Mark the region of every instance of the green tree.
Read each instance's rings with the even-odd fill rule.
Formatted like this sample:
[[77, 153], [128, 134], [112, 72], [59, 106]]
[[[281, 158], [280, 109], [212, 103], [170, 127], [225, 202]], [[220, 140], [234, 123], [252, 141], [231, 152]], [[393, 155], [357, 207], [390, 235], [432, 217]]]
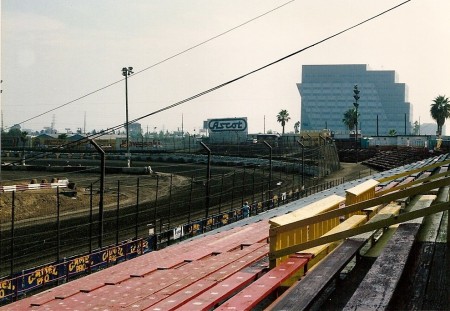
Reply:
[[296, 134], [299, 133], [300, 123], [300, 121], [297, 121], [294, 125], [294, 130]]
[[280, 111], [277, 116], [277, 122], [281, 123], [282, 129], [282, 133], [284, 136], [285, 131], [285, 127], [286, 123], [290, 120], [290, 117], [288, 111], [283, 109], [283, 110]]
[[388, 135], [391, 136], [396, 136], [397, 135], [397, 131], [395, 129], [391, 129], [388, 131]]
[[27, 134], [28, 136], [28, 132], [26, 131], [21, 131], [20, 136], [20, 140], [22, 143], [22, 165], [25, 165], [25, 144], [28, 139]]
[[28, 132], [26, 131], [22, 131], [20, 134], [20, 140], [22, 143], [24, 149], [25, 145], [25, 144], [28, 139], [27, 134], [28, 136]]
[[446, 118], [450, 118], [450, 106], [449, 99], [445, 96], [439, 95], [434, 99], [430, 109], [431, 117], [436, 121], [437, 125], [437, 135], [439, 138], [442, 134], [442, 128], [445, 122]]
[[12, 127], [7, 131], [9, 132], [4, 133], [4, 137], [8, 137], [11, 138], [12, 144], [12, 146], [16, 146], [19, 147], [20, 145], [22, 134], [22, 130], [21, 132], [20, 127]]
[[419, 135], [420, 131], [420, 125], [418, 121], [416, 121], [414, 122], [413, 131], [413, 135]]
[[345, 125], [350, 131], [354, 129], [356, 124], [357, 119], [357, 115], [356, 108], [351, 108], [345, 112], [342, 121]]
[[58, 139], [64, 140], [68, 138], [68, 135], [65, 133], [60, 134], [58, 135]]
[[20, 138], [22, 135], [22, 131], [20, 129], [16, 128], [10, 128], [7, 134], [7, 136], [12, 137], [16, 137]]

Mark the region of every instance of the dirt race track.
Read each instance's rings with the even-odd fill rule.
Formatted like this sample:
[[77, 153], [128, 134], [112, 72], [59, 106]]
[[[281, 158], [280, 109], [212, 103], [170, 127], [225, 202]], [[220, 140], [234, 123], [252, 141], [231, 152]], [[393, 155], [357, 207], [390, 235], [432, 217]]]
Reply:
[[[98, 205], [99, 197], [98, 191], [99, 187], [99, 175], [87, 173], [70, 173], [72, 174], [58, 176], [57, 179], [64, 179], [68, 178], [70, 182], [74, 182], [76, 186], [76, 196], [70, 189], [64, 188], [60, 189], [60, 199], [61, 213], [64, 214], [74, 212], [80, 212], [89, 208], [90, 204], [90, 184], [93, 183], [93, 202], [94, 206]], [[117, 188], [117, 181], [120, 180], [120, 204], [125, 205], [132, 204], [136, 199], [136, 187], [137, 179], [140, 178], [140, 188], [145, 189], [154, 189], [156, 182], [156, 178], [152, 178], [147, 175], [134, 175], [112, 174], [105, 177], [105, 184], [104, 203], [105, 209], [116, 207], [118, 197]], [[48, 189], [44, 190], [32, 190], [15, 193], [15, 206], [20, 208], [20, 213], [15, 214], [17, 221], [55, 213], [55, 207], [57, 203], [57, 194], [56, 189]], [[36, 179], [40, 182], [45, 180], [50, 182], [54, 176], [43, 177], [42, 172], [8, 171], [2, 171], [2, 177], [4, 181], [1, 185], [27, 185], [32, 179]], [[159, 173], [159, 195], [164, 195], [168, 193], [170, 178], [169, 174]], [[155, 192], [151, 191], [140, 191], [139, 197], [140, 202], [144, 202], [154, 200]], [[11, 206], [12, 198], [12, 193], [3, 193], [0, 197], [0, 203], [2, 207], [6, 207]], [[189, 182], [189, 178], [178, 175], [174, 175], [172, 181], [174, 186], [179, 186]], [[11, 208], [2, 208], [0, 212], [1, 219], [9, 219], [11, 216]]]
[[[72, 191], [66, 188], [60, 189], [60, 199], [61, 213], [80, 212], [89, 208], [90, 202], [90, 185], [93, 184], [93, 204], [98, 205], [99, 173], [79, 173], [75, 172], [65, 173], [43, 172], [34, 172], [18, 170], [1, 170], [1, 185], [25, 185], [31, 183], [31, 180], [50, 182], [53, 178], [62, 179], [68, 179], [76, 185], [77, 196], [72, 196]], [[117, 188], [120, 179], [120, 205], [133, 204], [136, 199], [136, 187], [137, 179], [140, 178], [140, 186], [139, 201], [143, 202], [155, 200], [155, 193], [154, 189], [156, 185], [156, 175], [140, 175], [108, 174], [105, 178], [104, 204], [106, 209], [116, 207], [118, 197]], [[56, 188], [47, 190], [32, 190], [15, 193], [15, 206], [21, 209], [16, 215], [17, 221], [54, 213], [57, 202]], [[347, 179], [357, 179], [360, 171], [367, 171], [367, 167], [361, 164], [342, 163], [340, 170], [329, 175], [323, 181], [333, 180], [343, 177]], [[6, 207], [11, 206], [12, 198], [12, 193], [1, 193], [0, 198], [0, 218], [5, 219], [11, 218], [11, 209]], [[159, 186], [158, 195], [162, 196], [169, 193], [170, 174], [157, 172], [157, 165], [153, 167], [159, 176]], [[190, 178], [182, 175], [172, 175], [173, 189], [190, 183]]]

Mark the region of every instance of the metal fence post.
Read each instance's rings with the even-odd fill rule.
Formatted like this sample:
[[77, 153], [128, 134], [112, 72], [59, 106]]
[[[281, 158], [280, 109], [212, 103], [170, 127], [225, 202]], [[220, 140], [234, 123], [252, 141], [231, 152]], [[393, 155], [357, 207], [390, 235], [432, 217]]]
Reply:
[[272, 197], [272, 185], [271, 187], [272, 179], [272, 156], [273, 150], [271, 145], [265, 141], [264, 140], [264, 144], [269, 148], [270, 152], [269, 157], [270, 155], [269, 162], [269, 170], [270, 168], [269, 174], [269, 178], [268, 189], [269, 199], [273, 198]]
[[92, 253], [92, 247], [93, 229], [93, 185], [91, 182], [90, 187], [90, 204], [89, 223], [89, 253]]
[[[2, 258], [2, 220], [0, 217], [0, 274], [1, 276], [2, 264], [1, 266]], [[1, 211], [1, 207], [0, 205], [0, 209]]]
[[193, 185], [194, 179], [194, 177], [192, 174], [191, 178], [190, 193], [189, 201], [188, 216], [188, 224], [192, 223], [191, 222], [191, 218], [192, 204]]
[[172, 228], [171, 227], [171, 213], [172, 195], [172, 190], [173, 182], [172, 184], [173, 179], [173, 175], [171, 173], [170, 178], [169, 194], [169, 198], [168, 215], [168, 229]]
[[105, 153], [104, 151], [94, 140], [90, 139], [90, 143], [93, 145], [96, 150], [100, 155], [101, 159], [101, 169], [99, 199], [99, 233], [98, 231], [99, 239], [99, 247], [102, 248], [103, 244], [103, 227], [104, 205], [104, 190], [105, 168]]
[[211, 150], [203, 142], [199, 142], [206, 151], [207, 151], [208, 155], [207, 166], [206, 176], [205, 191], [205, 197], [206, 195], [205, 202], [205, 216], [206, 222], [209, 215], [210, 201], [210, 190], [211, 170]]
[[235, 180], [236, 171], [235, 169], [233, 173], [232, 184], [231, 201], [230, 211], [234, 210], [233, 209], [234, 201], [234, 196]]
[[241, 195], [241, 208], [244, 204], [244, 200], [245, 190], [245, 178], [246, 170], [244, 165], [243, 174], [242, 182]]
[[10, 246], [10, 275], [13, 276], [14, 270], [14, 248], [15, 228], [15, 191], [13, 191], [12, 194], [12, 200], [11, 223], [11, 230], [10, 237], [11, 235]]
[[221, 213], [222, 197], [223, 193], [224, 179], [224, 173], [222, 173], [221, 182], [221, 186], [219, 200], [219, 211], [218, 209], [219, 214]]
[[[156, 181], [155, 198], [154, 216], [155, 232], [155, 238], [156, 240], [156, 236], [157, 220], [157, 212], [158, 200], [159, 182], [159, 175], [157, 175], [156, 177]], [[161, 233], [161, 230], [160, 231]]]
[[137, 178], [137, 184], [136, 197], [137, 195], [136, 202], [136, 207], [135, 224], [135, 239], [139, 238], [138, 237], [139, 221], [139, 198], [140, 184], [140, 180], [141, 179]]
[[253, 170], [252, 181], [252, 204], [255, 203], [255, 175], [256, 169], [254, 166]]
[[56, 189], [57, 195], [57, 201], [56, 205], [57, 209], [57, 237], [56, 258], [58, 264], [60, 260], [60, 250], [61, 239], [60, 226], [60, 196], [59, 185]]
[[116, 211], [116, 245], [120, 244], [119, 243], [119, 226], [120, 204], [120, 180], [117, 180], [117, 194]]

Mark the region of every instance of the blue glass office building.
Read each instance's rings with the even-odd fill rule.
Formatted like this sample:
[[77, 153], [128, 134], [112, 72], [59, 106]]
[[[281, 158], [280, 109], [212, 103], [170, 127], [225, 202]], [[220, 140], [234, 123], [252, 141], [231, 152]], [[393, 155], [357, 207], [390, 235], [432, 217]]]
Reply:
[[302, 82], [297, 84], [301, 97], [301, 130], [320, 130], [327, 128], [337, 133], [348, 133], [348, 129], [342, 121], [345, 112], [354, 107], [353, 89], [355, 84], [359, 87], [360, 95], [358, 112], [360, 116], [358, 122], [358, 128], [364, 136], [388, 135], [389, 131], [393, 129], [400, 135], [409, 135], [411, 131], [411, 125], [412, 109], [410, 104], [407, 100], [407, 89], [405, 83], [397, 83], [395, 71], [388, 71], [368, 70], [366, 65], [355, 64], [357, 65], [302, 65]]

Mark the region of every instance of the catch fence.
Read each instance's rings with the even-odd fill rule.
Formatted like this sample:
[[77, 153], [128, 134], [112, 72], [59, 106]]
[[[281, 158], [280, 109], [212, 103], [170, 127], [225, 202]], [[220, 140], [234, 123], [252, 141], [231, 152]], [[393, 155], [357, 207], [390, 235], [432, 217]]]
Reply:
[[[237, 221], [243, 218], [241, 203], [249, 197], [250, 217], [287, 203], [346, 182], [344, 178], [318, 183], [313, 179], [308, 180], [308, 186], [302, 190], [301, 185], [285, 176], [286, 186], [264, 191], [262, 189], [267, 180], [258, 183], [252, 174], [246, 175], [243, 170], [239, 174], [235, 172], [227, 178], [235, 181], [235, 188], [225, 189], [219, 186], [220, 192], [211, 192], [216, 200], [207, 218], [204, 209], [191, 209], [184, 213], [186, 205], [192, 207], [197, 204], [204, 206], [204, 197], [196, 198], [194, 177], [184, 188], [190, 191], [183, 196], [191, 198], [188, 202], [174, 201], [175, 195], [169, 189], [169, 194], [152, 202], [140, 202], [127, 206], [118, 206], [114, 209], [106, 210], [102, 225], [99, 221], [98, 208], [90, 208], [88, 212], [82, 213], [76, 217], [69, 217], [59, 214], [32, 223], [15, 220], [16, 193], [10, 193], [13, 198], [11, 208], [12, 217], [10, 222], [1, 221], [0, 260], [1, 264], [0, 279], [0, 302], [4, 304], [18, 299], [23, 295], [71, 280], [145, 253], [165, 247], [171, 244]], [[139, 194], [139, 188], [147, 184], [137, 177], [135, 190]], [[160, 186], [157, 181], [153, 190], [158, 193]], [[121, 193], [120, 184], [118, 180], [116, 192]], [[55, 196], [63, 196], [57, 187]], [[261, 193], [256, 193], [257, 186], [261, 188]], [[222, 177], [217, 184], [222, 185]], [[169, 188], [174, 186], [171, 180]], [[147, 177], [154, 178], [158, 181], [159, 177]], [[94, 195], [91, 190], [92, 202]], [[103, 233], [98, 229], [103, 227]], [[243, 182], [237, 183], [238, 178]]]

